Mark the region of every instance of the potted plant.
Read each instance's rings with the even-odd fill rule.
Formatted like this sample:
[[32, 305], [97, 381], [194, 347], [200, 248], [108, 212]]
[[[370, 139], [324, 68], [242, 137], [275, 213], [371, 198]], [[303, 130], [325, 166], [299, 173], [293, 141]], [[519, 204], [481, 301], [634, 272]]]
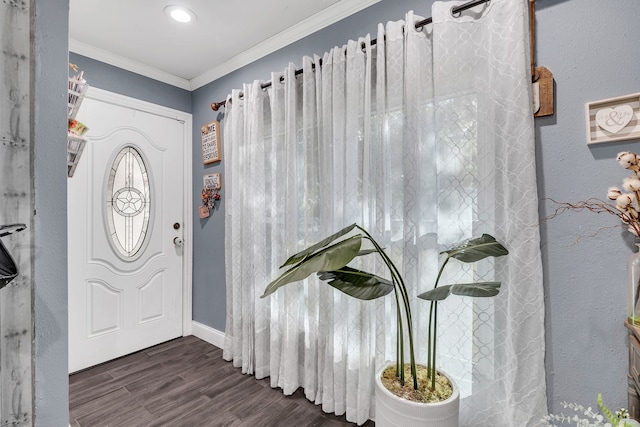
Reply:
[[[417, 296], [422, 299], [430, 301], [428, 328], [428, 353], [426, 366], [418, 365], [415, 359], [412, 314], [408, 291], [401, 273], [375, 239], [363, 227], [353, 224], [290, 257], [280, 268], [291, 267], [266, 286], [262, 299], [286, 284], [302, 280], [314, 273], [331, 286], [350, 296], [363, 300], [372, 300], [393, 293], [396, 304], [397, 322], [397, 355], [395, 363], [384, 368], [376, 380], [376, 426], [395, 425], [423, 425], [430, 419], [438, 420], [438, 427], [458, 426], [459, 393], [453, 381], [436, 370], [437, 311], [439, 302], [452, 294], [476, 297], [489, 297], [498, 294], [500, 282], [479, 282], [438, 286], [446, 265], [453, 258], [468, 264], [492, 256], [496, 257], [508, 254], [507, 250], [490, 235], [485, 234], [478, 238], [467, 240], [442, 253], [446, 256], [439, 270], [433, 289]], [[368, 272], [358, 270], [347, 265], [356, 257], [377, 253], [388, 269], [391, 279], [387, 279]], [[405, 363], [405, 334], [408, 340], [409, 363]], [[411, 395], [407, 399], [398, 395], [407, 393]], [[439, 391], [441, 383], [447, 391]]]

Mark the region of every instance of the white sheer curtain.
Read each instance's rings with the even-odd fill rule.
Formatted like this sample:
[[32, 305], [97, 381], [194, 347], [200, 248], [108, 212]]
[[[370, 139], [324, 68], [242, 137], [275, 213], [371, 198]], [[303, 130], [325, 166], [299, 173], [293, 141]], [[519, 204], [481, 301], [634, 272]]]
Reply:
[[288, 285], [266, 299], [259, 298], [268, 282], [279, 274], [278, 266], [291, 254], [356, 221], [372, 232], [403, 271], [413, 298], [418, 360], [425, 358], [427, 304], [414, 298], [433, 286], [438, 266], [438, 252], [461, 239], [489, 232], [510, 249], [509, 257], [452, 272], [451, 280], [472, 276], [503, 281], [501, 293], [494, 299], [449, 298], [440, 308], [440, 368], [451, 374], [462, 388], [461, 419], [462, 426], [534, 426], [546, 412], [542, 277], [539, 248], [533, 124], [529, 76], [527, 2], [523, 0], [494, 0], [454, 18], [450, 8], [463, 2], [434, 3], [432, 11], [433, 24], [416, 31], [413, 24], [421, 18], [408, 13], [405, 20], [379, 26], [375, 47], [368, 36], [314, 58], [303, 58], [303, 74], [296, 77], [294, 64], [272, 75], [273, 86], [263, 91], [257, 81], [231, 93], [224, 125], [226, 185], [226, 250], [227, 318], [224, 357], [246, 373], [271, 377], [271, 384], [289, 394], [302, 386], [308, 399], [359, 424], [376, 415], [372, 404], [374, 371], [395, 357], [395, 317], [391, 297], [367, 303], [352, 299], [312, 277], [302, 283]]

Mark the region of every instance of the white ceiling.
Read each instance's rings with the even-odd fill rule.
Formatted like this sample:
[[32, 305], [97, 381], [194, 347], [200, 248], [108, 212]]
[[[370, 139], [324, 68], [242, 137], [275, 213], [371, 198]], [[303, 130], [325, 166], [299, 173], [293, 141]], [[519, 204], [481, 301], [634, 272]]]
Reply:
[[[293, 42], [381, 0], [132, 0], [70, 0], [70, 51], [186, 89], [193, 90]], [[164, 8], [169, 5], [181, 5], [196, 13], [196, 20], [186, 24], [175, 22], [164, 14]]]

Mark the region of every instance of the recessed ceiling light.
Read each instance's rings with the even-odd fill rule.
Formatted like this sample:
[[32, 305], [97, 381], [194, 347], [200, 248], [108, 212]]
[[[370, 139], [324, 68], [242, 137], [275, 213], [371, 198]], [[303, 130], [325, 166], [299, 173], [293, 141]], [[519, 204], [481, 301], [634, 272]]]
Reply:
[[188, 9], [181, 6], [172, 5], [164, 8], [165, 14], [175, 20], [182, 23], [187, 23], [195, 19], [195, 14]]

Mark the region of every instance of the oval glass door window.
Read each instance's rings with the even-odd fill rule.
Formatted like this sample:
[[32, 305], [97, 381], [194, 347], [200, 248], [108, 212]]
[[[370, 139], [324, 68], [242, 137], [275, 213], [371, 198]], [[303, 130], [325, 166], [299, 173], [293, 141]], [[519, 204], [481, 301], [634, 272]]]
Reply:
[[116, 251], [122, 258], [131, 260], [136, 258], [146, 241], [149, 230], [151, 211], [149, 176], [144, 160], [137, 149], [132, 146], [125, 146], [116, 156], [110, 171], [106, 190], [107, 200], [106, 210], [107, 216], [107, 225], [112, 244]]

